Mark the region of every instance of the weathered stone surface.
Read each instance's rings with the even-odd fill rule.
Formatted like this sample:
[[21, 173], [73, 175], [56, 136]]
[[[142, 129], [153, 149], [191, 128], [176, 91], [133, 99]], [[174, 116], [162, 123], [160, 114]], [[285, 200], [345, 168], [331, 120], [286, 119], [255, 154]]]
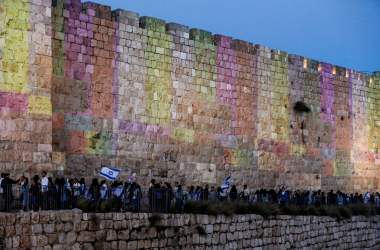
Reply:
[[130, 231], [128, 230], [120, 230], [119, 232], [118, 230], [117, 237], [119, 240], [129, 240], [129, 235]]
[[77, 238], [77, 241], [80, 242], [95, 242], [96, 236], [95, 238], [95, 233], [91, 232], [84, 231], [80, 232]]
[[47, 233], [51, 233], [55, 232], [55, 225], [53, 224], [45, 224], [44, 227], [44, 232]]
[[40, 224], [35, 224], [31, 226], [32, 232], [32, 233], [37, 234], [41, 234], [42, 232], [42, 225]]
[[68, 232], [66, 235], [65, 239], [65, 243], [69, 245], [75, 242], [76, 242], [76, 238], [77, 236], [75, 232]]

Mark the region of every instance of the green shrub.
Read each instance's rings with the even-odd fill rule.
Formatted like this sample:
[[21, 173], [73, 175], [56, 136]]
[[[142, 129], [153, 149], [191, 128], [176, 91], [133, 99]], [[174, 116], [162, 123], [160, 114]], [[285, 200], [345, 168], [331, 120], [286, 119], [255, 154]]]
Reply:
[[305, 215], [316, 216], [320, 216], [321, 212], [320, 214], [320, 207], [319, 207], [310, 206], [306, 208], [306, 212]]
[[249, 208], [248, 204], [244, 203], [240, 203], [242, 202], [238, 203], [235, 206], [235, 213], [238, 214], [246, 214], [250, 213], [250, 206]]
[[328, 216], [328, 214], [326, 206], [323, 206], [319, 208], [319, 215], [322, 216]]
[[265, 204], [264, 208], [266, 208], [269, 212], [270, 210], [270, 216], [276, 216], [281, 214], [281, 212], [278, 205], [276, 204]]
[[104, 201], [100, 202], [98, 209], [99, 209], [99, 212], [104, 213], [110, 212], [110, 207], [111, 207], [108, 201]]
[[222, 214], [226, 216], [233, 216], [231, 215], [236, 214], [236, 210], [237, 210], [236, 204], [227, 202], [225, 202], [220, 204], [214, 209], [220, 209]]
[[376, 207], [375, 210], [376, 208], [376, 214], [379, 215], [380, 215], [380, 207]]
[[199, 209], [200, 204], [196, 202], [187, 202], [184, 207], [184, 211], [187, 213], [198, 213], [200, 212]]
[[323, 216], [329, 216], [338, 220], [351, 218], [353, 215], [358, 216], [358, 215], [371, 216], [378, 214], [380, 214], [380, 208], [375, 208], [375, 207], [362, 204], [358, 204], [345, 206], [298, 206], [290, 204], [288, 205], [282, 205], [266, 203], [258, 203], [250, 204], [242, 202], [208, 202], [202, 201], [200, 202], [190, 202], [186, 203], [184, 211], [191, 214], [204, 214], [215, 215], [222, 214], [228, 216], [235, 214], [255, 214], [260, 215], [266, 218], [280, 214], [296, 216], [298, 215]]
[[90, 201], [87, 200], [87, 199], [80, 197], [77, 201], [77, 208], [85, 212], [89, 212], [91, 207]]
[[114, 197], [113, 197], [109, 199], [108, 200], [110, 208], [110, 209], [112, 212], [116, 212], [119, 211], [120, 203], [118, 199]]
[[371, 205], [369, 208], [369, 210], [370, 214], [368, 215], [372, 216], [376, 216], [377, 215], [377, 211], [376, 207]]
[[256, 203], [258, 204], [253, 204], [249, 206], [248, 212], [253, 214], [257, 214], [262, 216], [265, 218], [269, 218], [267, 217], [274, 216], [282, 213], [277, 205], [262, 203]]
[[327, 206], [326, 208], [327, 216], [334, 218], [335, 218], [339, 221], [341, 218], [341, 216], [337, 206]]
[[299, 215], [301, 210], [300, 208], [294, 205], [282, 205], [284, 206], [280, 206], [281, 212], [282, 214], [291, 215]]
[[227, 216], [229, 216], [235, 213], [235, 205], [229, 202], [216, 202], [212, 203], [212, 202], [201, 201], [197, 202], [192, 201], [186, 203], [184, 208], [184, 212], [186, 213], [195, 214], [207, 214], [214, 215], [223, 214]]
[[352, 204], [347, 206], [352, 212], [352, 214], [356, 216], [361, 215], [368, 217], [371, 216], [376, 215], [376, 210], [373, 206], [362, 204]]
[[98, 208], [100, 212], [105, 213], [114, 211], [119, 205], [119, 203], [117, 199], [115, 198], [110, 198], [110, 199], [100, 202], [100, 204]]
[[341, 206], [343, 207], [339, 207], [338, 209], [340, 214], [342, 218], [346, 219], [350, 219], [352, 216], [352, 211], [347, 207]]
[[207, 207], [208, 210], [208, 214], [216, 216], [216, 215], [221, 214], [222, 208], [223, 210], [223, 205], [220, 203], [216, 203]]

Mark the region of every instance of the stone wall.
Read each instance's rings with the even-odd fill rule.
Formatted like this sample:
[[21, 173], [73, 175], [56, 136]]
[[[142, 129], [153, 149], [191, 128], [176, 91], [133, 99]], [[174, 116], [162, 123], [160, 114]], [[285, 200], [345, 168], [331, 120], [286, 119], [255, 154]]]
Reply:
[[253, 215], [243, 215], [228, 217], [222, 216], [192, 215], [162, 215], [157, 219], [152, 219], [152, 215], [148, 214], [113, 213], [105, 214], [88, 214], [77, 211], [47, 212], [36, 213], [0, 214], [0, 236], [3, 237], [6, 249], [113, 249], [247, 249], [380, 249], [380, 217], [355, 217], [350, 220], [340, 222], [328, 217], [300, 217], [281, 216], [265, 220], [261, 216]]
[[[351, 191], [377, 190], [380, 185], [379, 173], [380, 99], [380, 75], [363, 73], [223, 36], [150, 17], [140, 17], [137, 13], [121, 10], [112, 11], [110, 7], [94, 3], [82, 3], [78, 0], [31, 1], [7, 0], [0, 11], [2, 25], [6, 28], [0, 35], [1, 62], [0, 69], [0, 151], [0, 169], [17, 174], [43, 169], [72, 176], [91, 177], [97, 174], [102, 164], [117, 166], [123, 170], [122, 178], [136, 171], [140, 183], [147, 184], [150, 179], [178, 180], [186, 184], [217, 184], [229, 174], [237, 183], [246, 184], [254, 188], [271, 188], [283, 185], [293, 188], [332, 189]], [[293, 106], [301, 100], [310, 108], [311, 113], [296, 113]]]
[[0, 2], [0, 168], [1, 172], [23, 172], [32, 173], [41, 169], [51, 169], [52, 139], [52, 112], [51, 97], [52, 57], [51, 0], [44, 0], [22, 1], [4, 0]]

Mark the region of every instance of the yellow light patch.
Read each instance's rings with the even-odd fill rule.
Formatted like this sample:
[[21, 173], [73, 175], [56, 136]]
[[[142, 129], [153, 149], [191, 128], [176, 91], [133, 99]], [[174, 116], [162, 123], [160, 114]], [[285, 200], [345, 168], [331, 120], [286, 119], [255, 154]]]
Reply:
[[47, 115], [51, 116], [52, 114], [52, 107], [50, 98], [45, 96], [33, 96], [33, 95], [29, 97], [29, 113], [34, 114]]
[[107, 155], [111, 155], [112, 153], [112, 133], [110, 132], [101, 132], [91, 131], [87, 131], [85, 132], [86, 144], [86, 151], [88, 154]]
[[194, 131], [189, 129], [183, 128], [174, 128], [172, 132], [172, 137], [180, 141], [186, 142], [189, 143], [193, 143], [194, 141]]
[[26, 93], [28, 89], [27, 86], [29, 75], [29, 54], [28, 37], [29, 23], [28, 25], [29, 17], [29, 2], [17, 0], [4, 0], [0, 2], [1, 7], [0, 10], [0, 45], [2, 50], [0, 70], [3, 71], [0, 77], [0, 91], [19, 93]]
[[304, 145], [300, 144], [291, 144], [291, 155], [301, 156], [305, 154], [306, 153], [306, 149], [305, 149]]

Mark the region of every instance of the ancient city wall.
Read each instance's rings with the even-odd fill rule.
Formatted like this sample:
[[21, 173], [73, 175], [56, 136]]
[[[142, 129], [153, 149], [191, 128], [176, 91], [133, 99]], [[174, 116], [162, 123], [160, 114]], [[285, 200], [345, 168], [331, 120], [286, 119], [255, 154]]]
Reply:
[[51, 103], [52, 67], [53, 60], [52, 55], [51, 3], [47, 1], [35, 1], [31, 2], [18, 0], [5, 0], [0, 2], [0, 168], [1, 172], [33, 172], [43, 168], [51, 169], [52, 137], [52, 107]]
[[[349, 191], [374, 190], [379, 188], [380, 105], [380, 75], [370, 75], [227, 37], [149, 17], [140, 17], [135, 13], [111, 8], [94, 3], [82, 3], [77, 0], [29, 0], [5, 0], [0, 8], [0, 168], [17, 174], [34, 172], [41, 169], [78, 176], [91, 177], [96, 174], [102, 164], [118, 166], [124, 170], [123, 176], [136, 172], [140, 182], [147, 183], [150, 178], [181, 181], [187, 184], [204, 183], [213, 184], [220, 183], [225, 176], [232, 175], [236, 183], [247, 183], [254, 188], [271, 188], [283, 185], [293, 188], [338, 189]], [[312, 112], [299, 114], [293, 109], [296, 102], [303, 102]]]
[[350, 220], [340, 222], [328, 217], [296, 217], [284, 216], [268, 219], [255, 215], [237, 215], [232, 217], [199, 215], [161, 215], [120, 213], [100, 214], [88, 214], [77, 211], [67, 211], [57, 212], [48, 211], [37, 213], [0, 214], [0, 236], [3, 240], [6, 249], [121, 249], [135, 250], [140, 249], [280, 249], [380, 249], [380, 217], [367, 218], [363, 217], [354, 217]]

